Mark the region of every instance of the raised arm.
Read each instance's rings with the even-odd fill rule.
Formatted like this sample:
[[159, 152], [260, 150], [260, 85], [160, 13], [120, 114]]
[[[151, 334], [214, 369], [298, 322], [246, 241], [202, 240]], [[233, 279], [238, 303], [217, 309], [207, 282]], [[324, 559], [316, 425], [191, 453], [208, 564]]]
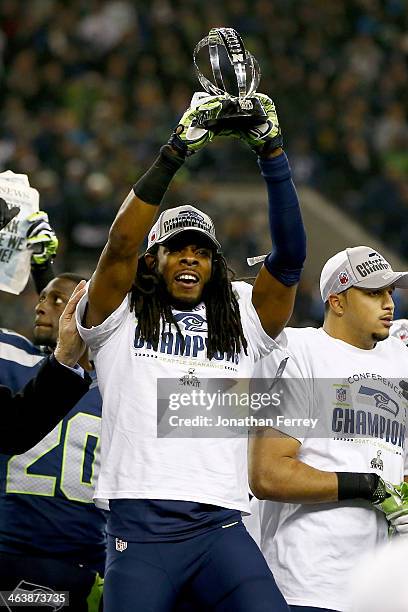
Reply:
[[31, 223], [27, 231], [27, 247], [32, 252], [30, 261], [31, 269], [31, 275], [38, 295], [55, 276], [53, 266], [53, 262], [56, 256], [59, 242], [55, 232], [50, 224], [47, 213], [42, 211], [38, 211], [29, 216], [27, 220]]
[[267, 115], [266, 123], [247, 132], [241, 136], [258, 155], [258, 162], [267, 186], [269, 215], [269, 226], [273, 249], [266, 258], [253, 287], [252, 301], [265, 331], [274, 338], [281, 332], [292, 314], [296, 292], [306, 254], [306, 239], [297, 194], [291, 176], [291, 172], [287, 157], [281, 148], [282, 138], [274, 103], [267, 95], [256, 94], [260, 101]]
[[88, 327], [95, 326], [103, 322], [120, 304], [130, 290], [136, 274], [141, 246], [155, 219], [159, 205], [174, 175], [184, 162], [186, 157], [197, 151], [211, 141], [214, 135], [210, 130], [194, 128], [197, 115], [205, 113], [207, 118], [215, 118], [221, 109], [221, 104], [217, 97], [210, 97], [197, 107], [187, 109], [168, 144], [161, 147], [160, 154], [151, 167], [137, 182], [123, 203], [110, 229], [108, 241], [104, 248], [89, 287], [89, 301], [85, 323]]
[[[89, 300], [85, 323], [89, 327], [99, 325], [119, 306], [130, 289], [136, 274], [137, 268], [138, 256], [145, 237], [153, 223], [157, 210], [157, 203], [148, 203], [140, 199], [132, 189], [122, 204], [116, 217], [110, 229], [108, 241], [103, 250], [90, 283], [89, 292]], [[169, 151], [163, 151], [148, 173], [155, 167], [165, 165], [165, 155], [171, 156]]]
[[297, 194], [292, 180], [290, 167], [285, 153], [280, 149], [266, 158], [259, 157], [259, 165], [267, 186], [268, 198], [269, 225], [272, 242], [272, 252], [267, 256], [254, 284], [252, 300], [265, 331], [272, 337], [276, 337], [286, 325], [292, 313], [298, 284], [306, 255], [306, 239]]

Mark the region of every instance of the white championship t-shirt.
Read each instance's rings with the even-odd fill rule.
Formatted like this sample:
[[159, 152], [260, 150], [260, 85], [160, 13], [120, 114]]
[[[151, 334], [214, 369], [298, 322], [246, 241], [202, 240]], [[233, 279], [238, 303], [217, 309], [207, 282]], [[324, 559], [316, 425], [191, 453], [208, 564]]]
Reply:
[[193, 376], [195, 381], [212, 378], [251, 378], [255, 361], [268, 354], [277, 344], [264, 332], [252, 302], [252, 286], [243, 282], [234, 282], [233, 287], [238, 299], [244, 333], [248, 343], [248, 356], [242, 351], [236, 356], [218, 355], [210, 361], [206, 356], [207, 323], [204, 303], [189, 311], [173, 311], [185, 340], [185, 348], [183, 353], [174, 325], [168, 331], [168, 325], [156, 351], [144, 341], [134, 339], [138, 320], [129, 307], [129, 297], [100, 325], [87, 329], [80, 324], [87, 301], [87, 294], [82, 298], [77, 308], [77, 322], [80, 334], [92, 351], [103, 401], [102, 420], [101, 467], [95, 494], [97, 505], [106, 506], [106, 500], [119, 498], [181, 500], [204, 503], [248, 512], [247, 441], [246, 437], [230, 438], [157, 438], [157, 379], [173, 378], [181, 381], [179, 390], [183, 390], [182, 382]]
[[[408, 374], [408, 351], [401, 341], [393, 337], [379, 343], [371, 350], [363, 350], [331, 337], [322, 329], [306, 328], [302, 329], [286, 328], [287, 351], [278, 350], [260, 361], [255, 368], [255, 376], [273, 378], [282, 359], [289, 355], [283, 377], [298, 380], [283, 385], [290, 398], [281, 405], [287, 418], [321, 419], [313, 431], [310, 426], [302, 431], [290, 424], [283, 431], [301, 442], [298, 458], [307, 464], [324, 471], [374, 472], [390, 483], [400, 484], [404, 476], [404, 449], [407, 404], [397, 383]], [[261, 548], [280, 588], [289, 605], [307, 606], [344, 611], [350, 610], [349, 587], [353, 572], [361, 555], [387, 539], [387, 524], [383, 514], [363, 500], [349, 500], [335, 503], [307, 504], [291, 504], [260, 501], [261, 527]]]

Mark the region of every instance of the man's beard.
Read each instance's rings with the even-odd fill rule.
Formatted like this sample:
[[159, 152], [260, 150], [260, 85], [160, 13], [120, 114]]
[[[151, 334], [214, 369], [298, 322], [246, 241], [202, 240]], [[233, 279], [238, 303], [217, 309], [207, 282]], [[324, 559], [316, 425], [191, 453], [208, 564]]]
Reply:
[[202, 297], [201, 295], [199, 299], [186, 300], [178, 299], [168, 294], [168, 298], [171, 305], [171, 306], [177, 310], [190, 310], [192, 309], [202, 302]]
[[163, 290], [166, 296], [166, 298], [171, 306], [177, 310], [191, 310], [205, 300], [206, 295], [208, 291], [208, 283], [204, 286], [200, 296], [196, 298], [189, 300], [185, 300], [174, 297], [168, 290], [166, 285], [163, 279], [161, 277], [160, 281]]
[[378, 334], [376, 333], [372, 334], [372, 338], [375, 343], [377, 343], [385, 340], [388, 339], [389, 335], [389, 332], [385, 330], [384, 334]]

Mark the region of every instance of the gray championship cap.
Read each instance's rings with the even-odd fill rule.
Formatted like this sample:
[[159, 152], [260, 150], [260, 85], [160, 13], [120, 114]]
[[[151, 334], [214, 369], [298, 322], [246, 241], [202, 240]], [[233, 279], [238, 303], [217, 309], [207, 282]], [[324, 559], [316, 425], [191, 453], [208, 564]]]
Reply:
[[214, 225], [212, 219], [206, 214], [191, 205], [184, 205], [163, 211], [152, 228], [149, 234], [147, 252], [156, 244], [162, 244], [171, 238], [185, 231], [196, 231], [207, 237], [214, 246], [217, 251], [221, 251], [221, 246], [216, 238]]
[[338, 294], [352, 287], [370, 289], [381, 289], [391, 285], [398, 287], [408, 287], [408, 272], [396, 272], [392, 270], [391, 266], [382, 255], [370, 247], [364, 246], [348, 248], [336, 254], [327, 261], [322, 270], [320, 278], [320, 291], [323, 302], [327, 302], [329, 295]]

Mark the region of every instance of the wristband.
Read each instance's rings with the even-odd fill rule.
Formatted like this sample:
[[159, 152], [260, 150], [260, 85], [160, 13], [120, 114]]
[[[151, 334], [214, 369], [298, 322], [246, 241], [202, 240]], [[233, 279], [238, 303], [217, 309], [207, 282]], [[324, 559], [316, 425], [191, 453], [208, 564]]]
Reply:
[[357, 498], [364, 499], [374, 503], [379, 503], [384, 500], [388, 496], [383, 485], [383, 482], [377, 474], [373, 473], [362, 473], [336, 472], [338, 480], [338, 501]]
[[171, 152], [171, 148], [168, 144], [161, 147], [159, 155], [149, 170], [137, 181], [133, 187], [134, 194], [142, 201], [152, 205], [159, 206], [168, 187], [173, 177], [184, 162], [184, 158]]

